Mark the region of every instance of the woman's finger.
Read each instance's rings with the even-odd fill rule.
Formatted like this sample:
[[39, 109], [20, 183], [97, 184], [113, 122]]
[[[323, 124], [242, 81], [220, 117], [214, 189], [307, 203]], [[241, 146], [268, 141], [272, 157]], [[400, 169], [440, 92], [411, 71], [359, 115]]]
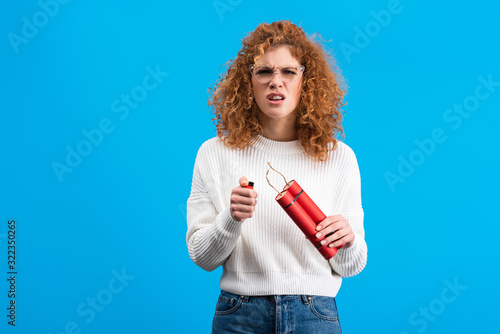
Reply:
[[256, 198], [254, 197], [247, 197], [235, 194], [234, 193], [231, 197], [231, 203], [237, 204], [241, 204], [255, 206], [257, 202]]
[[243, 176], [241, 178], [240, 176], [239, 183], [241, 187], [246, 187], [249, 183], [248, 179], [246, 178], [248, 177]]
[[341, 215], [332, 215], [334, 216], [329, 216], [317, 225], [316, 230], [319, 231], [330, 225], [343, 219], [343, 216]]
[[320, 224], [324, 226], [316, 233], [316, 237], [319, 238], [330, 235], [341, 228], [346, 225], [347, 221], [345, 219], [341, 219], [333, 222], [330, 222], [325, 219], [325, 220]]
[[230, 208], [234, 211], [232, 212], [243, 212], [247, 213], [249, 212], [253, 212], [255, 208], [254, 206], [243, 205], [239, 204], [234, 204], [230, 206], [232, 207]]
[[255, 198], [258, 197], [258, 193], [255, 190], [246, 188], [239, 187], [232, 189], [232, 194], [235, 194], [246, 197], [251, 197]]
[[334, 232], [327, 235], [321, 242], [321, 244], [326, 244], [334, 242], [344, 237], [350, 233], [350, 229], [348, 228], [341, 228]]

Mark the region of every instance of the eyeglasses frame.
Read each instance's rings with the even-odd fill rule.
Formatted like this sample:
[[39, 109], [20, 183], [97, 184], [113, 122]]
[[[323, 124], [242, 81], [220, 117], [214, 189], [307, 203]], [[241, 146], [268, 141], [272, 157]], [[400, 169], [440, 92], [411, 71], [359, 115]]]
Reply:
[[275, 74], [278, 73], [278, 76], [283, 83], [291, 84], [292, 83], [296, 82], [303, 74], [305, 70], [305, 66], [301, 65], [298, 65], [300, 72], [296, 79], [290, 82], [286, 82], [281, 78], [280, 71], [283, 68], [291, 67], [295, 67], [297, 66], [289, 65], [280, 67], [276, 67], [276, 68], [272, 67], [273, 70], [273, 74], [271, 78], [268, 82], [263, 82], [256, 78], [254, 70], [259, 66], [267, 66], [271, 69], [271, 66], [267, 65], [260, 65], [256, 66], [254, 65], [250, 65], [249, 67], [253, 77], [259, 82], [265, 84], [269, 84], [273, 79]]

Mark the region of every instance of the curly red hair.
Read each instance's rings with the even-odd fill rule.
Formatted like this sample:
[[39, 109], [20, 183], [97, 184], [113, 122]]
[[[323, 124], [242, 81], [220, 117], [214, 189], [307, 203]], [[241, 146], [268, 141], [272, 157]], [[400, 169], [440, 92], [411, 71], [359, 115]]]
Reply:
[[214, 119], [217, 136], [223, 140], [225, 145], [234, 149], [241, 149], [252, 144], [258, 134], [262, 134], [262, 127], [259, 121], [259, 109], [254, 98], [251, 73], [248, 67], [255, 63], [270, 47], [289, 46], [292, 56], [305, 66], [301, 89], [301, 96], [297, 109], [296, 129], [299, 140], [307, 153], [320, 161], [325, 161], [328, 157], [328, 151], [335, 150], [337, 142], [334, 134], [339, 134], [343, 138], [344, 134], [341, 122], [343, 118], [341, 107], [346, 104], [342, 102], [346, 90], [345, 83], [334, 58], [325, 51], [321, 45], [312, 38], [308, 38], [302, 29], [289, 21], [278, 21], [270, 24], [262, 23], [256, 29], [243, 39], [242, 46], [235, 60], [228, 62], [229, 66], [225, 74], [220, 76], [214, 88], [210, 88], [211, 94], [208, 105], [213, 107]]

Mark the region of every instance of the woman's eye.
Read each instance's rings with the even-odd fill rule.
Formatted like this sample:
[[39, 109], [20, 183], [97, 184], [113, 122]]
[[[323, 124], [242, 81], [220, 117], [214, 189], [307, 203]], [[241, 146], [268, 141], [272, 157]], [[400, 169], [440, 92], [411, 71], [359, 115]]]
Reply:
[[296, 75], [296, 70], [292, 69], [283, 69], [283, 73], [286, 75]]
[[257, 72], [257, 74], [269, 74], [273, 72], [269, 69], [258, 69]]

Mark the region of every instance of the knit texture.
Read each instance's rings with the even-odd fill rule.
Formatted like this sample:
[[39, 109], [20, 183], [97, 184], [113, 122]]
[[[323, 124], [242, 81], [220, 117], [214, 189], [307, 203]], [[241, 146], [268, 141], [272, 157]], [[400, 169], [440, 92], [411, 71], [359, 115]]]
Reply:
[[[324, 162], [314, 161], [304, 150], [299, 140], [284, 142], [271, 140], [259, 135], [254, 143], [241, 151], [227, 148], [217, 136], [202, 143], [196, 158], [190, 195], [187, 201], [187, 245], [190, 257], [201, 268], [211, 271], [222, 265], [223, 273], [220, 282], [220, 289], [242, 295], [299, 294], [328, 296], [335, 297], [341, 285], [342, 278], [358, 274], [365, 267], [367, 259], [367, 246], [364, 239], [363, 212], [361, 201], [360, 173], [355, 155], [351, 148], [344, 143], [338, 141], [336, 150], [330, 152], [328, 160]], [[346, 249], [341, 248], [332, 259], [326, 261], [275, 200], [277, 193], [267, 182], [265, 175], [269, 168], [267, 162], [284, 175], [288, 181], [295, 180], [327, 216], [342, 214], [347, 219], [355, 235], [354, 245]], [[258, 194], [254, 216], [239, 223], [230, 216], [230, 198], [232, 189], [238, 186], [240, 176], [244, 176], [255, 183], [254, 189]], [[286, 183], [280, 175], [271, 170], [268, 175], [271, 182], [280, 192]]]

